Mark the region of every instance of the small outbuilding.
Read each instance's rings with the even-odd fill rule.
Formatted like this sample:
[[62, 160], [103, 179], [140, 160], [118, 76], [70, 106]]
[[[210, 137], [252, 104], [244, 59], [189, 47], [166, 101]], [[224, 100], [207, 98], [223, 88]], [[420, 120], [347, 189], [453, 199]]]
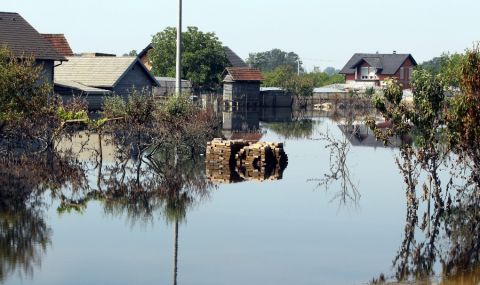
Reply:
[[72, 57], [68, 57], [68, 62], [62, 64], [55, 68], [55, 92], [67, 100], [74, 95], [84, 96], [89, 104], [89, 110], [100, 110], [105, 96], [112, 94], [118, 95], [127, 100], [129, 95], [135, 92], [145, 92], [152, 95], [153, 88], [159, 85], [157, 81], [150, 73], [140, 60], [136, 57], [99, 56], [94, 54], [89, 54], [88, 56]]
[[222, 75], [223, 81], [223, 102], [231, 106], [241, 107], [260, 106], [260, 86], [264, 78], [260, 70], [242, 67], [234, 68], [236, 67], [228, 67]]

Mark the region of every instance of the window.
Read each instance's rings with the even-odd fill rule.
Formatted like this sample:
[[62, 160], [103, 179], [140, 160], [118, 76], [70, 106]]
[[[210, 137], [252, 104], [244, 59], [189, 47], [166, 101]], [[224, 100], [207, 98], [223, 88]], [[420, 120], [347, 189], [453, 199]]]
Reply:
[[409, 74], [408, 79], [411, 80], [413, 75], [413, 69], [414, 71], [413, 67], [410, 67], [409, 70]]
[[400, 69], [400, 80], [404, 80], [405, 78], [404, 73], [404, 69], [402, 66]]
[[368, 79], [369, 72], [369, 68], [367, 67], [361, 67], [361, 79]]

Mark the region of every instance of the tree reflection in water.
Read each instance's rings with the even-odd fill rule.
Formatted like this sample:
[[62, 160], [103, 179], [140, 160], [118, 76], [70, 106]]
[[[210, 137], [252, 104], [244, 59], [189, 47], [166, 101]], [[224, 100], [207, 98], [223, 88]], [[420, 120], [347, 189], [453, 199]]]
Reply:
[[32, 277], [36, 267], [40, 267], [42, 258], [51, 243], [52, 231], [44, 219], [44, 210], [45, 206], [40, 195], [47, 189], [59, 189], [63, 187], [76, 187], [85, 184], [83, 168], [73, 159], [66, 157], [60, 157], [51, 153], [27, 158], [23, 157], [18, 159], [3, 159], [0, 171], [0, 282], [5, 282], [10, 276], [16, 272], [21, 276]]

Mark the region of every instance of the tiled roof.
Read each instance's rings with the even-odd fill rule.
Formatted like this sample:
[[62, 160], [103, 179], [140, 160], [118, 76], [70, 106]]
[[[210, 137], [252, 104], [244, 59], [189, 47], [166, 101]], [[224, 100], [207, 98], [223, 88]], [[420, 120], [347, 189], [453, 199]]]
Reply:
[[64, 56], [67, 57], [73, 56], [74, 54], [68, 42], [63, 34], [42, 34], [43, 37], [46, 38], [59, 53]]
[[224, 81], [252, 81], [256, 82], [265, 80], [260, 70], [258, 69], [247, 68], [237, 67], [227, 67], [225, 72], [223, 73]]
[[17, 57], [33, 55], [36, 59], [45, 60], [66, 60], [64, 56], [58, 53], [56, 49], [24, 19], [19, 14], [15, 13], [0, 12], [0, 46], [7, 46], [13, 53]]
[[416, 62], [411, 54], [368, 54], [356, 53], [352, 57], [340, 72], [340, 74], [354, 74], [357, 66], [363, 62], [367, 62], [371, 66], [379, 69], [379, 74], [386, 75], [391, 75], [395, 74], [405, 61], [406, 61], [409, 57], [416, 66]]
[[[55, 82], [61, 82], [70, 81], [77, 82], [83, 85], [100, 88], [113, 88], [116, 84], [123, 76], [128, 71], [130, 67], [137, 63], [144, 67], [137, 57], [68, 57], [68, 61], [55, 68], [54, 78], [55, 76]], [[145, 68], [145, 71], [154, 83], [154, 85], [158, 85], [157, 81], [153, 77]]]
[[248, 66], [244, 61], [243, 59], [238, 56], [235, 52], [228, 47], [226, 46], [224, 46], [225, 53], [228, 61], [232, 67], [248, 67]]

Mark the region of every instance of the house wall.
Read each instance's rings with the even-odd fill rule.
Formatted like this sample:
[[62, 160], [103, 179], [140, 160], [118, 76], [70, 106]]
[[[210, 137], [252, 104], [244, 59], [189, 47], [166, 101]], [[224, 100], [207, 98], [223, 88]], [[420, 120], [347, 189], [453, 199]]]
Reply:
[[290, 93], [283, 91], [278, 91], [274, 90], [276, 91], [261, 91], [260, 94], [260, 106], [265, 107], [291, 107], [292, 105], [292, 96]]
[[260, 96], [260, 82], [235, 82], [231, 83], [224, 83], [224, 89], [223, 98], [224, 102], [230, 102], [238, 106], [259, 106]]
[[54, 79], [54, 61], [50, 60], [37, 60], [36, 63], [37, 65], [41, 65], [43, 66], [42, 75], [43, 79], [42, 83], [45, 82], [46, 82], [53, 85]]
[[135, 90], [140, 92], [144, 91], [150, 94], [152, 93], [153, 84], [143, 68], [142, 68], [138, 62], [126, 72], [128, 73], [121, 79], [121, 81], [112, 89], [115, 94], [120, 96], [127, 100], [129, 95]]
[[97, 111], [102, 109], [104, 100], [107, 95], [101, 94], [87, 94], [79, 90], [74, 89], [66, 87], [55, 85], [54, 89], [54, 93], [61, 96], [62, 100], [65, 104], [71, 101], [74, 96], [82, 98], [86, 100], [88, 106], [87, 107], [89, 111]]

